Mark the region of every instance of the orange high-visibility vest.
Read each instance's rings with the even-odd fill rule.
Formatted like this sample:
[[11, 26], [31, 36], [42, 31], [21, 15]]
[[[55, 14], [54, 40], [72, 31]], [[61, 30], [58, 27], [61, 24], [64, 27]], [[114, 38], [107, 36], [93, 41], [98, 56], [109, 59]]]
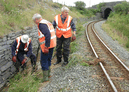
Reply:
[[[56, 37], [53, 25], [48, 21], [44, 19], [40, 21], [40, 23], [45, 24], [47, 25], [51, 35], [50, 45], [51, 46], [47, 48], [54, 48], [56, 45]], [[45, 42], [45, 37], [43, 33], [39, 30], [38, 29], [39, 41], [42, 52], [44, 52]], [[39, 25], [38, 23], [38, 27], [39, 29]]]
[[59, 39], [63, 34], [64, 38], [68, 38], [72, 36], [71, 28], [70, 24], [72, 19], [72, 17], [68, 15], [68, 16], [65, 21], [63, 25], [60, 14], [58, 16], [57, 14], [54, 18], [55, 21], [57, 25], [56, 28], [56, 35]]
[[[22, 36], [16, 38], [17, 46], [15, 51], [15, 55], [17, 55], [17, 54], [19, 50], [19, 49], [21, 42], [20, 44], [21, 37]], [[24, 51], [27, 52], [28, 51], [28, 47], [31, 41], [30, 37], [27, 43], [25, 43]]]

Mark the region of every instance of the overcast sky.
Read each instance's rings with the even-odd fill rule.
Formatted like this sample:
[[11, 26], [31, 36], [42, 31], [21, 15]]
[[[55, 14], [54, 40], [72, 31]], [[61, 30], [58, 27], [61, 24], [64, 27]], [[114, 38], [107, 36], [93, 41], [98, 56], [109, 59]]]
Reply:
[[82, 1], [85, 2], [86, 6], [87, 7], [91, 7], [93, 5], [98, 4], [102, 2], [107, 2], [120, 1], [128, 1], [129, 3], [129, 0], [54, 0], [52, 1], [57, 2], [63, 4], [65, 3], [65, 5], [70, 6], [75, 6], [74, 2], [78, 1]]

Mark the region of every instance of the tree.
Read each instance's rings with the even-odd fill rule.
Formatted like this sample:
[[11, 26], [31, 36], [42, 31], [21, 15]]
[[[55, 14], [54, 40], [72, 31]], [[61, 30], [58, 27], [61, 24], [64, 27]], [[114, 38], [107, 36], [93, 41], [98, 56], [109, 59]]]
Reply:
[[83, 1], [78, 1], [74, 3], [77, 9], [82, 10], [84, 10], [86, 5]]
[[116, 4], [118, 5], [114, 6], [114, 9], [116, 13], [125, 14], [127, 14], [129, 11], [129, 3], [127, 2], [123, 2], [120, 4]]
[[99, 3], [97, 6], [99, 13], [101, 10], [101, 8], [105, 6], [105, 3]]

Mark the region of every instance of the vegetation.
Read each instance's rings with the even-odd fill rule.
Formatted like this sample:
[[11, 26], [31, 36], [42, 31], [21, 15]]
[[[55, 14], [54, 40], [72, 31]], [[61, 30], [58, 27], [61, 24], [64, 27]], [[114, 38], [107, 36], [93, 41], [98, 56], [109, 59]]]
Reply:
[[79, 1], [75, 2], [75, 4], [76, 8], [80, 10], [84, 10], [86, 5], [83, 1]]
[[[114, 40], [118, 40], [120, 44], [121, 44], [126, 47], [129, 48], [129, 14], [127, 13], [129, 9], [129, 3], [128, 2], [124, 2], [120, 4], [116, 4], [118, 5], [114, 6], [115, 12], [112, 12], [109, 17], [105, 24], [103, 26], [104, 30], [105, 28], [109, 35], [110, 34]], [[124, 6], [127, 5], [128, 5], [128, 6]]]
[[121, 2], [123, 3], [117, 4], [114, 8], [115, 12], [121, 14], [128, 14], [129, 10], [129, 3], [127, 2]]
[[86, 4], [82, 1], [79, 1], [75, 2], [75, 7], [70, 7], [71, 10], [73, 10], [73, 9], [79, 12], [83, 15], [87, 16], [88, 17], [92, 17], [99, 11], [96, 9], [87, 9], [85, 8]]
[[99, 3], [97, 6], [98, 9], [96, 10], [99, 12], [101, 12], [101, 8], [105, 6], [105, 3]]
[[[0, 0], [0, 25], [1, 23], [0, 28], [0, 36], [6, 35], [7, 34], [11, 32], [16, 32], [14, 31], [22, 30], [26, 27], [30, 27], [34, 26], [34, 24], [32, 20], [32, 18], [33, 14], [38, 13], [40, 13], [43, 17], [43, 18], [48, 20], [52, 22], [54, 20], [54, 16], [61, 13], [60, 9], [62, 6], [61, 4], [57, 3], [50, 2], [44, 1], [43, 0], [39, 2], [36, 1], [38, 0]], [[83, 17], [85, 16], [81, 15], [78, 11], [70, 11], [70, 15], [75, 18]], [[55, 9], [52, 8], [57, 8]]]
[[25, 73], [20, 73], [20, 71], [17, 75], [13, 76], [15, 77], [11, 79], [10, 82], [10, 86], [8, 90], [8, 92], [37, 92], [38, 89], [41, 83], [42, 76], [41, 78], [42, 74], [41, 71], [39, 71], [36, 73], [32, 75], [30, 74], [32, 73], [28, 73], [26, 69], [24, 72]]
[[[75, 64], [79, 63], [83, 66], [88, 66], [88, 64], [84, 62], [81, 61], [84, 61], [83, 57], [76, 52], [79, 50], [79, 47], [77, 43], [76, 42], [76, 41], [73, 42], [71, 42], [70, 47], [70, 53], [69, 62], [67, 66], [66, 67], [66, 68], [70, 68], [72, 66], [77, 65]], [[76, 23], [77, 27], [76, 25], [77, 30], [76, 34], [77, 34], [76, 38], [77, 36], [77, 39], [83, 35], [85, 28], [83, 27], [83, 23], [81, 23], [78, 21], [77, 25]]]

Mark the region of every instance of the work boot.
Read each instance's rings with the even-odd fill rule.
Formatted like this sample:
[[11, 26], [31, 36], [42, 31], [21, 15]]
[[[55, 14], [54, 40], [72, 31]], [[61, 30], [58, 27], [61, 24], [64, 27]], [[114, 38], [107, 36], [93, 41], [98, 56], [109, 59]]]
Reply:
[[49, 65], [48, 75], [49, 79], [51, 77], [50, 73], [51, 71], [50, 67]]
[[57, 58], [57, 62], [53, 64], [55, 65], [59, 64], [61, 62], [61, 58]]
[[43, 73], [43, 78], [42, 82], [44, 82], [49, 81], [48, 74], [48, 70], [44, 70]]
[[62, 67], [66, 66], [68, 63], [69, 62], [63, 62]]

